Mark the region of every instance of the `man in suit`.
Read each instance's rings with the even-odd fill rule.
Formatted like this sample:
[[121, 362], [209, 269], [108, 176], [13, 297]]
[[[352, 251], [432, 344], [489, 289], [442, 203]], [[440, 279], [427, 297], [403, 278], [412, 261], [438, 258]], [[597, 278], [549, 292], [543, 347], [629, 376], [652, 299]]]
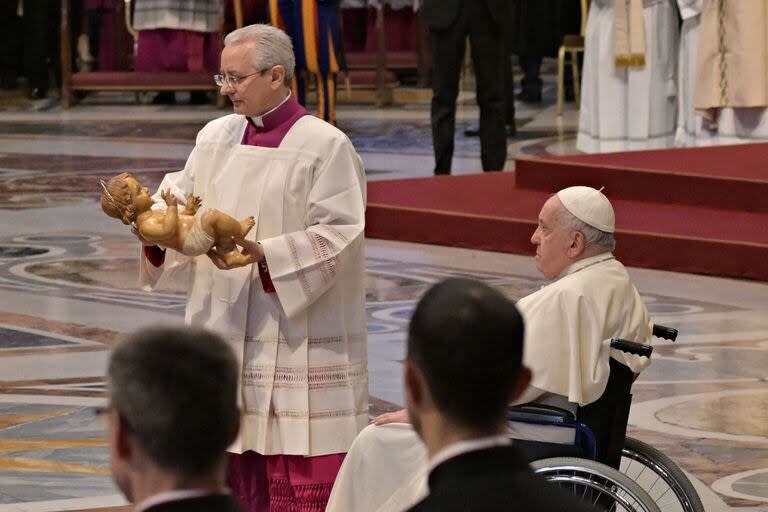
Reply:
[[[513, 137], [517, 135], [515, 119], [515, 102], [514, 83], [512, 65], [512, 57], [515, 32], [512, 28], [515, 20], [512, 1], [507, 1], [505, 7], [506, 9], [505, 14], [507, 17], [504, 23], [504, 32], [505, 54], [503, 60], [502, 81], [503, 79], [503, 92], [505, 103], [504, 113], [507, 137]], [[468, 137], [477, 137], [481, 134], [479, 125], [474, 125], [464, 130], [464, 135]]]
[[523, 320], [515, 305], [500, 293], [485, 284], [467, 279], [449, 279], [430, 289], [417, 306], [409, 327], [407, 355], [405, 363], [406, 403], [414, 428], [426, 446], [430, 463], [429, 495], [409, 510], [414, 512], [433, 511], [487, 511], [510, 510], [544, 511], [567, 510], [581, 512], [595, 509], [534, 475], [517, 449], [511, 444], [507, 432], [506, 407], [521, 394], [531, 380], [531, 372], [522, 364], [523, 344]]
[[504, 70], [505, 44], [504, 33], [508, 10], [504, 0], [422, 0], [421, 17], [429, 30], [433, 61], [431, 120], [435, 162], [434, 174], [450, 174], [454, 145], [455, 118], [460, 74], [465, 48], [465, 40], [469, 36], [476, 79], [477, 100], [480, 110], [480, 133], [482, 166], [484, 171], [499, 171], [503, 169], [506, 157], [505, 107], [503, 68]]
[[111, 356], [107, 373], [108, 403], [106, 410], [110, 463], [113, 479], [129, 501], [136, 504], [136, 512], [236, 512], [240, 510], [225, 485], [226, 449], [236, 438], [239, 427], [239, 412], [237, 401], [238, 370], [233, 351], [223, 340], [207, 331], [188, 328], [156, 328], [137, 332], [118, 345]]
[[[541, 103], [543, 82], [539, 76], [543, 57], [556, 57], [566, 34], [579, 34], [581, 14], [579, 2], [572, 0], [510, 0], [510, 50], [518, 55], [520, 67], [524, 74], [521, 83], [521, 91], [517, 98], [521, 101], [529, 103]], [[565, 67], [566, 100], [573, 98], [573, 78], [570, 65]]]

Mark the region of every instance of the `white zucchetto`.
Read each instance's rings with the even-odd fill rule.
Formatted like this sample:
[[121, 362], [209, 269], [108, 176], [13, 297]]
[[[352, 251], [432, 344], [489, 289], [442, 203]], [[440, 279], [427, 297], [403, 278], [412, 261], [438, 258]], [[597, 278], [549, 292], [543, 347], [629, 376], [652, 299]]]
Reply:
[[615, 231], [615, 216], [614, 211], [610, 202], [602, 192], [590, 187], [584, 186], [574, 186], [559, 191], [557, 195], [564, 207], [577, 218], [583, 222], [601, 231], [612, 233]]

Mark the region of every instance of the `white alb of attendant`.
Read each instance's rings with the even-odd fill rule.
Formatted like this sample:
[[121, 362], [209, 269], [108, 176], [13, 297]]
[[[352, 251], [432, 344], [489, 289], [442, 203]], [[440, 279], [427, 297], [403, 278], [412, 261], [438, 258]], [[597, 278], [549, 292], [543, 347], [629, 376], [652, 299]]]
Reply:
[[677, 0], [682, 20], [679, 51], [678, 78], [678, 107], [677, 126], [675, 138], [675, 146], [694, 146], [701, 129], [701, 119], [697, 120], [694, 105], [694, 98], [699, 27], [703, 0]]
[[[242, 366], [240, 399], [243, 415], [240, 437], [229, 450], [238, 454], [250, 449], [265, 455], [280, 454], [314, 456], [346, 452], [359, 431], [368, 423], [367, 366], [364, 265], [364, 219], [366, 196], [364, 165], [347, 137], [339, 130], [312, 116], [302, 116], [290, 129], [277, 148], [240, 145], [247, 124], [245, 116], [231, 115], [210, 122], [200, 133], [184, 170], [166, 175], [159, 189], [169, 188], [181, 201], [189, 192], [202, 197], [204, 208], [216, 208], [240, 220], [252, 214], [257, 222], [246, 238], [261, 242], [276, 293], [265, 293], [256, 265], [220, 271], [204, 255], [193, 260], [185, 320], [188, 324], [203, 326], [223, 336], [232, 347]], [[164, 267], [155, 268], [141, 257], [141, 280], [146, 289], [182, 275], [177, 271], [190, 265], [190, 259], [168, 250]]]
[[585, 49], [577, 149], [587, 152], [605, 152], [669, 147], [673, 142], [675, 133], [678, 18], [673, 0], [643, 0], [643, 17], [645, 32], [645, 65], [641, 67], [616, 68], [614, 37], [614, 0], [592, 0], [588, 15], [585, 39]]

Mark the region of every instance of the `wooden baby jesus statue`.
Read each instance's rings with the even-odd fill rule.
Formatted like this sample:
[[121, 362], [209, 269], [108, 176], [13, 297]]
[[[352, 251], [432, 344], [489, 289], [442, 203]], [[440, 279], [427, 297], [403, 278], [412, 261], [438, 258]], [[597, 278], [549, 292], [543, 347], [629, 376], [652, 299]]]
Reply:
[[152, 211], [153, 200], [147, 188], [142, 186], [130, 173], [122, 173], [105, 182], [101, 181], [102, 188], [101, 205], [104, 212], [111, 217], [119, 219], [126, 225], [132, 225], [143, 239], [160, 246], [178, 251], [187, 256], [196, 256], [204, 254], [213, 248], [229, 267], [241, 267], [251, 263], [250, 256], [240, 253], [232, 238], [244, 238], [255, 224], [253, 216], [240, 221], [216, 209], [210, 209], [197, 216], [197, 211], [201, 204], [201, 198], [190, 194], [187, 198], [187, 204], [183, 210], [179, 211], [177, 198], [167, 189], [162, 191], [161, 195], [168, 207], [165, 211]]

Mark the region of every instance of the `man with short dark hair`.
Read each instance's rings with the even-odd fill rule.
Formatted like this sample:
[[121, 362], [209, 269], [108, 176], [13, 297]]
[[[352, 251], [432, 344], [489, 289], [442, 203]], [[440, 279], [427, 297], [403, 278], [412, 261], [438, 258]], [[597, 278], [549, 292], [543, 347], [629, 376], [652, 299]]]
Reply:
[[591, 510], [570, 495], [534, 476], [526, 461], [511, 443], [507, 431], [506, 413], [509, 402], [514, 401], [527, 386], [531, 378], [530, 370], [522, 365], [523, 345], [523, 320], [515, 305], [499, 292], [480, 282], [468, 279], [450, 279], [435, 286], [420, 300], [410, 324], [405, 372], [406, 403], [414, 428], [426, 446], [429, 459], [429, 495], [409, 511], [492, 511], [517, 509], [531, 511], [570, 510], [574, 511]]
[[233, 512], [240, 510], [226, 488], [226, 448], [237, 438], [240, 418], [236, 395], [238, 370], [233, 352], [219, 337], [205, 330], [185, 328], [154, 328], [137, 332], [118, 345], [110, 359], [107, 377], [109, 403], [105, 411], [108, 419], [108, 441], [110, 449], [110, 465], [114, 481], [129, 500], [136, 504], [136, 512], [208, 511]]
[[514, 304], [497, 291], [475, 280], [458, 278], [444, 281], [431, 288], [418, 303], [409, 325], [405, 366], [406, 404], [415, 429], [427, 446], [430, 456], [447, 443], [444, 436], [432, 436], [437, 426], [450, 437], [502, 436], [501, 444], [508, 445], [505, 418], [509, 402], [525, 388], [530, 380], [530, 370], [522, 365], [523, 343], [523, 319]]
[[[429, 495], [408, 510], [415, 512], [428, 511], [491, 511], [506, 510], [551, 511], [557, 510], [588, 511], [590, 507], [533, 474], [526, 461], [508, 437], [506, 414], [508, 404], [516, 399], [528, 385], [531, 377], [530, 370], [522, 364], [524, 327], [522, 317], [514, 304], [500, 293], [487, 285], [471, 279], [456, 278], [444, 281], [430, 289], [419, 302], [410, 323], [404, 372], [406, 404], [413, 427], [427, 448]], [[328, 510], [403, 510], [403, 502], [367, 503], [353, 495], [354, 505], [332, 497]], [[346, 462], [354, 470], [358, 459], [356, 455]]]

